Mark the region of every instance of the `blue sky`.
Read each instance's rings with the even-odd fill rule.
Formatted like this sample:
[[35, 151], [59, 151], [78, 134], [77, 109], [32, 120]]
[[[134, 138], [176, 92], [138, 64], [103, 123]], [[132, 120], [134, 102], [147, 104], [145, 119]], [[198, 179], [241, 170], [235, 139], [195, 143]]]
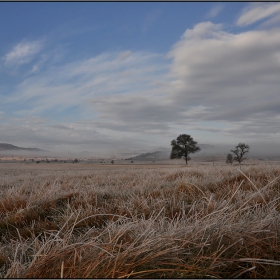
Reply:
[[0, 142], [29, 147], [36, 147], [56, 151], [90, 151], [92, 155], [120, 155], [148, 151], [162, 147], [169, 147], [171, 140], [184, 133], [190, 134], [200, 143], [235, 145], [240, 142], [252, 143], [256, 142], [279, 143], [280, 97], [280, 3], [208, 2], [106, 2], [0, 2], [0, 23], [2, 27], [0, 31]]

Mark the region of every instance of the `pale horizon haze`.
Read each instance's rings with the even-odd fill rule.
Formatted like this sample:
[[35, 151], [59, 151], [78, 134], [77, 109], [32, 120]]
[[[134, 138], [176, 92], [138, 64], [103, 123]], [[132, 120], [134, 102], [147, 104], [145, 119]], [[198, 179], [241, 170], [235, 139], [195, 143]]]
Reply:
[[217, 145], [222, 144], [236, 146], [240, 141], [264, 150], [280, 145], [280, 3], [275, 2], [43, 2], [0, 2], [0, 9], [0, 107], [0, 143], [8, 143], [22, 147], [34, 147], [55, 152], [88, 152], [89, 156], [118, 155], [156, 150], [160, 147], [168, 148], [172, 139], [181, 134], [189, 134], [199, 143]]

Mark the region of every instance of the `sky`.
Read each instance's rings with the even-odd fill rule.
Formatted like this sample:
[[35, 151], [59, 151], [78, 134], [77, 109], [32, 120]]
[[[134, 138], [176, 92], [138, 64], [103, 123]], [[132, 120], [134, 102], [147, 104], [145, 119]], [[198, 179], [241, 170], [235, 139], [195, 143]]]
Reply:
[[34, 147], [57, 152], [75, 152], [88, 151], [89, 156], [110, 156], [153, 151], [161, 147], [169, 148], [171, 141], [181, 134], [189, 134], [199, 143], [216, 145], [225, 144], [236, 146], [240, 142], [271, 145], [280, 144], [280, 3], [272, 2], [81, 2], [0, 2], [0, 120], [0, 143], [8, 143], [23, 147]]

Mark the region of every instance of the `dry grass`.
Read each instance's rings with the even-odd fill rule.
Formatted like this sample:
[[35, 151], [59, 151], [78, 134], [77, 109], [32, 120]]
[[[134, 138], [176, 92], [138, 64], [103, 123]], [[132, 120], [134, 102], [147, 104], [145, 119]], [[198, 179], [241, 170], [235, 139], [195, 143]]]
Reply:
[[261, 278], [280, 278], [280, 241], [279, 237], [280, 207], [280, 166], [243, 166], [241, 171], [232, 166], [175, 167], [169, 166], [92, 166], [84, 164], [76, 165], [45, 165], [1, 164], [0, 169], [0, 277], [19, 278]]

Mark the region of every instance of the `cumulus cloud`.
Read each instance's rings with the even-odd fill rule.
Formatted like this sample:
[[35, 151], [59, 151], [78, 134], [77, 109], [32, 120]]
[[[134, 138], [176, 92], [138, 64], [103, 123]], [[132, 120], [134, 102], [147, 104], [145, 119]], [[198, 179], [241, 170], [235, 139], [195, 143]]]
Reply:
[[251, 5], [243, 10], [240, 16], [237, 21], [237, 25], [240, 26], [246, 26], [254, 23], [258, 21], [272, 17], [272, 19], [270, 19], [270, 23], [274, 23], [279, 20], [280, 10], [280, 3], [256, 3], [258, 4]]
[[13, 49], [9, 52], [8, 52], [4, 58], [6, 66], [16, 66], [30, 62], [39, 51], [41, 50], [42, 46], [42, 41], [24, 41], [13, 47]]
[[262, 130], [263, 122], [259, 122], [264, 117], [258, 114], [261, 112], [272, 117], [280, 114], [279, 80], [278, 75], [280, 68], [279, 52], [280, 46], [280, 29], [257, 31], [250, 31], [237, 34], [231, 34], [222, 30], [222, 26], [208, 22], [197, 24], [193, 29], [187, 29], [180, 41], [175, 44], [168, 56], [174, 60], [171, 66], [173, 98], [178, 104], [185, 105], [190, 113], [195, 108], [204, 108], [196, 118], [203, 120], [228, 122], [229, 126], [235, 122], [239, 122], [245, 129], [248, 124], [242, 123], [243, 119], [258, 123], [255, 127], [256, 132]]
[[242, 97], [245, 103], [253, 97], [264, 98], [263, 92], [264, 88], [271, 88], [268, 94], [274, 97], [277, 90], [275, 83], [278, 84], [277, 71], [279, 71], [279, 59], [280, 35], [279, 30], [267, 31], [253, 31], [236, 34], [231, 34], [220, 30], [220, 26], [208, 22], [197, 25], [191, 30], [187, 30], [181, 39], [169, 54], [173, 61], [171, 68], [171, 72], [174, 79], [173, 83], [176, 88], [175, 95], [181, 100], [195, 104], [207, 104], [212, 106], [226, 99], [228, 103], [235, 101]]

